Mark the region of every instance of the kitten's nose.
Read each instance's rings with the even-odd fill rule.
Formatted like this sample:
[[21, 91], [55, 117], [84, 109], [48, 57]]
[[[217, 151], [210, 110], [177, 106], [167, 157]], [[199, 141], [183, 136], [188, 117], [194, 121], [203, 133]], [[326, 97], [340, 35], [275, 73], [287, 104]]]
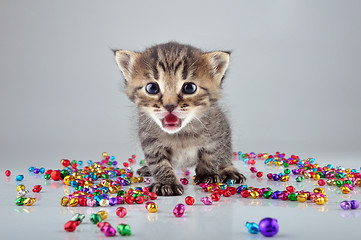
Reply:
[[165, 107], [170, 114], [174, 109], [175, 109], [177, 105], [172, 104], [170, 105], [164, 105], [164, 109]]

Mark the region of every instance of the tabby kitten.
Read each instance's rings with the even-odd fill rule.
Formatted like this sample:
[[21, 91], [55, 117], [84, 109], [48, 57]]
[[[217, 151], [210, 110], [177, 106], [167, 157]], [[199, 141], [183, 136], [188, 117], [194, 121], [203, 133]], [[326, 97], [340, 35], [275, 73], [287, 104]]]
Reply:
[[116, 61], [125, 78], [126, 92], [131, 101], [136, 104], [138, 111], [138, 133], [144, 153], [146, 165], [136, 172], [142, 176], [153, 176], [155, 182], [150, 187], [151, 191], [164, 196], [181, 195], [184, 191], [175, 173], [174, 168], [185, 168], [196, 166], [196, 175], [194, 181], [197, 184], [204, 182], [208, 183], [225, 181], [232, 178], [237, 182], [243, 182], [246, 178], [232, 166], [232, 156], [231, 133], [228, 121], [217, 103], [221, 96], [221, 86], [224, 75], [229, 63], [229, 53], [220, 51], [205, 53], [194, 47], [173, 42], [150, 47], [141, 53], [124, 50], [114, 51]]

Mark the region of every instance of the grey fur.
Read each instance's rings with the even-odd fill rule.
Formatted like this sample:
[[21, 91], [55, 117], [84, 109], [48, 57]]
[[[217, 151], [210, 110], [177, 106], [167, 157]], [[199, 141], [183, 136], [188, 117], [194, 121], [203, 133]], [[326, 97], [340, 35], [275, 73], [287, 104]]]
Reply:
[[[244, 181], [245, 177], [236, 170], [232, 165], [232, 156], [231, 131], [227, 119], [217, 104], [213, 104], [201, 117], [192, 121], [179, 132], [174, 134], [169, 134], [160, 129], [147, 114], [139, 113], [138, 132], [142, 148], [145, 155], [147, 167], [138, 170], [139, 175], [147, 176], [150, 172], [158, 184], [151, 185], [151, 190], [155, 190], [158, 195], [179, 195], [183, 193], [183, 189], [176, 176], [172, 166], [179, 165], [184, 168], [196, 166], [196, 172], [195, 183], [198, 184], [202, 182], [212, 183], [213, 182], [224, 182], [228, 179], [233, 179], [239, 183]], [[183, 162], [179, 164], [172, 158], [182, 149], [190, 149], [196, 148], [196, 154], [191, 158], [183, 159]]]

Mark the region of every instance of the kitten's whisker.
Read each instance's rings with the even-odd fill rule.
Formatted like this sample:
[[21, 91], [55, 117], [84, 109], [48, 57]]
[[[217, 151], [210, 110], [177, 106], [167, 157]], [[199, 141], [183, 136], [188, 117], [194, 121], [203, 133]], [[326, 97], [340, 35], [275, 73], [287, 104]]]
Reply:
[[147, 118], [147, 122], [144, 124], [147, 124], [146, 131], [147, 132], [150, 130], [151, 126], [151, 121], [153, 121], [149, 118]]
[[198, 120], [205, 130], [209, 133], [209, 131], [206, 125], [196, 116], [193, 117], [197, 120]]

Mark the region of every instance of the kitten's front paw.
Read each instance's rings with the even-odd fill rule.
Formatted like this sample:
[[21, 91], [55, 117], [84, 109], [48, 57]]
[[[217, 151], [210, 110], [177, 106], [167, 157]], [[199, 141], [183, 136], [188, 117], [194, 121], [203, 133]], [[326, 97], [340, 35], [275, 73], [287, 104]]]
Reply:
[[183, 186], [179, 184], [169, 184], [155, 183], [149, 186], [149, 190], [152, 192], [154, 192], [159, 196], [173, 196], [182, 195], [184, 191]]
[[221, 176], [221, 181], [225, 183], [228, 179], [232, 179], [236, 182], [234, 183], [243, 183], [246, 179], [246, 177], [242, 174], [237, 171], [234, 167], [230, 167], [228, 168], [222, 169], [220, 174]]
[[195, 184], [204, 183], [208, 183], [206, 184], [213, 183], [217, 183], [221, 182], [221, 179], [219, 175], [215, 174], [197, 174], [195, 177], [194, 182]]
[[141, 176], [143, 177], [147, 177], [151, 176], [151, 174], [150, 170], [148, 166], [143, 166], [143, 167], [137, 170], [136, 173]]

